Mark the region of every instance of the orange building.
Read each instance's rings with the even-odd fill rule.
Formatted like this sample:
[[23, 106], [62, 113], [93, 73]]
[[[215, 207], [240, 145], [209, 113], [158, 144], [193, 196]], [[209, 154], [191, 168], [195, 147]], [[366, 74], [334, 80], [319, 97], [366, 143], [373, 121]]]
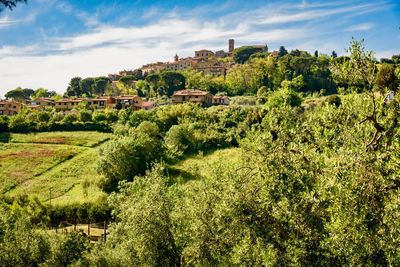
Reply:
[[22, 109], [24, 105], [24, 104], [21, 103], [13, 100], [0, 100], [0, 115], [15, 115], [19, 113]]
[[55, 109], [58, 111], [62, 111], [71, 110], [78, 106], [78, 104], [85, 100], [84, 98], [73, 98], [69, 99], [67, 98], [63, 98], [65, 99], [61, 99], [55, 102]]
[[190, 89], [185, 89], [187, 90], [183, 90], [175, 91], [173, 95], [172, 96], [172, 103], [175, 104], [180, 104], [186, 102], [198, 103], [204, 106], [208, 106], [212, 105], [212, 103], [213, 95], [210, 93], [205, 91]]
[[213, 103], [213, 105], [229, 105], [230, 101], [228, 97], [229, 96], [214, 96], [212, 101]]
[[143, 101], [139, 96], [135, 95], [125, 95], [127, 96], [122, 96], [116, 97], [116, 103], [115, 107], [118, 109], [126, 109], [130, 108], [133, 110], [138, 110], [142, 108], [142, 105]]

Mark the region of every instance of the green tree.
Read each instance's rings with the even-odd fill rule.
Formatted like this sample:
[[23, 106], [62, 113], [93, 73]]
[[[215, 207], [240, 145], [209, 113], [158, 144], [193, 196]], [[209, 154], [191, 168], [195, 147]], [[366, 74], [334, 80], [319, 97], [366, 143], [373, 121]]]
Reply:
[[395, 74], [395, 68], [393, 65], [389, 64], [382, 64], [379, 68], [376, 79], [376, 86], [377, 84], [379, 90], [384, 91], [384, 89], [393, 90], [397, 89], [399, 83]]
[[142, 177], [136, 177], [133, 183], [123, 183], [120, 189], [120, 193], [112, 196], [110, 201], [115, 208], [118, 223], [115, 224], [114, 229], [108, 237], [107, 243], [86, 259], [87, 265], [126, 266], [181, 266], [181, 259], [180, 248], [177, 246], [174, 234], [174, 226], [171, 213], [175, 204], [170, 198], [168, 184], [168, 178], [163, 175], [164, 170], [162, 166], [157, 165], [148, 173]]
[[170, 154], [175, 157], [179, 157], [183, 155], [184, 153], [189, 151], [193, 149], [194, 137], [191, 132], [187, 125], [173, 125], [168, 131], [165, 136], [165, 144]]
[[66, 91], [66, 96], [73, 97], [77, 97], [81, 96], [82, 92], [80, 83], [82, 79], [79, 77], [75, 77], [71, 79]]
[[53, 250], [50, 259], [47, 260], [46, 263], [47, 266], [58, 266], [56, 267], [68, 266], [82, 258], [84, 253], [88, 251], [90, 246], [87, 236], [80, 232], [70, 232], [72, 233], [67, 233], [57, 237], [53, 242]]
[[166, 89], [166, 95], [170, 97], [174, 92], [174, 91], [181, 90], [185, 88], [185, 76], [178, 72], [170, 71], [165, 71], [161, 73], [161, 81], [164, 85]]
[[106, 91], [107, 87], [110, 83], [110, 80], [106, 77], [96, 77], [98, 78], [94, 78], [94, 86], [93, 93], [97, 95], [104, 95]]
[[133, 131], [130, 136], [124, 136], [109, 142], [100, 150], [100, 157], [98, 163], [98, 171], [105, 176], [105, 180], [102, 183], [102, 187], [105, 191], [110, 192], [116, 190], [119, 182], [124, 180], [131, 181], [135, 175], [143, 175], [151, 163], [162, 156], [162, 147], [158, 138], [138, 130], [140, 131]]
[[6, 98], [11, 98], [18, 101], [28, 100], [34, 94], [34, 90], [32, 89], [17, 87], [16, 89], [8, 91], [5, 95]]
[[50, 246], [47, 237], [42, 232], [37, 229], [31, 221], [31, 218], [26, 211], [21, 209], [18, 205], [8, 206], [3, 203], [0, 206], [1, 215], [0, 218], [0, 261], [2, 266], [37, 266], [42, 263], [44, 263], [50, 252]]
[[348, 59], [340, 60], [334, 60], [331, 66], [331, 70], [333, 74], [333, 77], [337, 83], [341, 86], [348, 86], [357, 88], [360, 90], [371, 90], [376, 77], [376, 70], [377, 70], [373, 51], [365, 51], [364, 40], [358, 41], [353, 38], [351, 42], [350, 47], [346, 50], [350, 54]]
[[280, 46], [278, 54], [279, 57], [282, 57], [288, 54], [288, 52], [284, 46]]
[[233, 55], [235, 62], [241, 64], [245, 63], [251, 56], [252, 55], [258, 52], [262, 52], [265, 50], [262, 48], [251, 46], [243, 46], [234, 50]]
[[231, 68], [227, 73], [225, 81], [227, 86], [228, 92], [232, 95], [255, 94], [260, 86], [260, 80], [255, 69], [251, 65], [247, 64], [237, 65]]
[[34, 93], [31, 97], [32, 99], [41, 98], [48, 98], [56, 96], [58, 94], [54, 91], [49, 91], [48, 89], [42, 88], [37, 88]]
[[93, 88], [95, 83], [94, 79], [89, 77], [89, 78], [82, 79], [80, 82], [80, 87], [83, 95], [84, 93], [87, 96], [91, 96], [93, 93]]
[[161, 84], [161, 78], [160, 74], [156, 73], [151, 73], [153, 74], [149, 74], [145, 79], [145, 80], [150, 86], [154, 92], [158, 90], [158, 89]]

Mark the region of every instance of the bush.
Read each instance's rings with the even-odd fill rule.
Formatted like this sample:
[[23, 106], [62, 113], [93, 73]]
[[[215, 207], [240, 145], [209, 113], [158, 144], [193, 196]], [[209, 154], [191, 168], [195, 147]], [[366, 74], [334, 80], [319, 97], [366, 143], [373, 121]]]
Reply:
[[179, 157], [183, 155], [184, 153], [189, 151], [193, 149], [194, 147], [194, 137], [187, 125], [173, 125], [166, 134], [165, 139], [165, 144], [167, 148], [169, 153], [174, 157]]
[[79, 120], [82, 122], [88, 122], [92, 120], [92, 112], [89, 110], [80, 110], [79, 113]]
[[267, 107], [271, 109], [272, 108], [277, 108], [286, 105], [293, 107], [297, 107], [301, 105], [302, 101], [302, 99], [298, 93], [292, 90], [287, 88], [284, 88], [277, 91], [273, 92], [269, 95], [268, 100], [266, 104]]
[[93, 112], [93, 116], [92, 118], [94, 122], [103, 122], [107, 121], [107, 117], [105, 113], [102, 111], [95, 110], [97, 111]]

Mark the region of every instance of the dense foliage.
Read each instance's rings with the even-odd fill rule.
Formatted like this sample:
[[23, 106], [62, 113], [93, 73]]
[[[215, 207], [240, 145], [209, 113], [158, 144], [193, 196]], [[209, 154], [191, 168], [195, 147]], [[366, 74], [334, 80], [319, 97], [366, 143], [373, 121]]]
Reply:
[[118, 110], [106, 110], [102, 111], [98, 110], [89, 110], [84, 108], [78, 109], [66, 114], [62, 111], [58, 112], [51, 108], [42, 111], [30, 110], [25, 110], [14, 116], [10, 116], [0, 115], [0, 132], [7, 132], [24, 133], [31, 132], [54, 131], [71, 131], [84, 130], [92, 131], [92, 130], [104, 132], [111, 132], [111, 124], [118, 120]]
[[[400, 109], [398, 96], [386, 105], [381, 97], [372, 101], [370, 96], [350, 94], [321, 102], [312, 108], [303, 111], [285, 104], [278, 107], [269, 107], [261, 123], [249, 130], [247, 136], [241, 139], [242, 162], [235, 165], [222, 161], [212, 166], [212, 174], [197, 182], [171, 185], [162, 166], [157, 166], [145, 176], [136, 178], [133, 183], [121, 184], [120, 193], [110, 198], [117, 220], [107, 244], [87, 256], [86, 260], [93, 263], [106, 262], [107, 266], [150, 265], [289, 265], [395, 265], [399, 264], [399, 204], [399, 150], [397, 118]], [[181, 145], [187, 142], [183, 129], [175, 130]], [[368, 119], [375, 108], [376, 112], [383, 112], [374, 119]]]
[[[0, 262], [6, 266], [24, 265], [127, 266], [354, 266], [400, 266], [400, 138], [400, 70], [396, 63], [379, 63], [374, 60], [372, 52], [364, 51], [362, 42], [352, 41], [349, 57], [327, 57], [316, 53], [312, 56], [302, 51], [287, 51], [283, 46], [276, 57], [265, 52], [255, 53], [242, 64], [235, 66], [223, 81], [205, 76], [189, 71], [182, 74], [188, 83], [215, 90], [256, 95], [238, 98], [234, 101], [258, 102], [257, 106], [229, 106], [204, 109], [192, 104], [167, 106], [148, 111], [122, 110], [111, 114], [83, 109], [76, 114], [63, 115], [49, 112], [46, 123], [56, 116], [63, 116], [59, 121], [69, 125], [74, 123], [103, 122], [113, 126], [114, 136], [100, 151], [98, 170], [104, 177], [102, 189], [111, 193], [107, 205], [48, 209], [36, 201], [27, 203], [17, 200], [1, 206], [0, 227]], [[89, 246], [82, 235], [68, 235], [55, 238], [41, 231], [38, 227], [65, 220], [95, 220], [109, 216], [110, 208], [114, 221], [106, 243]], [[223, 158], [207, 166], [207, 173], [186, 179], [176, 179], [171, 174], [170, 165], [188, 156], [231, 146], [237, 147], [238, 161]], [[0, 128], [21, 129], [30, 125], [37, 126], [46, 112], [20, 114], [11, 118], [0, 117]], [[157, 91], [162, 81], [162, 75], [148, 75], [142, 87]], [[322, 97], [323, 90], [335, 92], [337, 84], [341, 86], [338, 94]], [[178, 86], [182, 78], [171, 74], [172, 84]], [[311, 98], [302, 93], [318, 91], [318, 97]], [[32, 119], [35, 123], [25, 124]]]

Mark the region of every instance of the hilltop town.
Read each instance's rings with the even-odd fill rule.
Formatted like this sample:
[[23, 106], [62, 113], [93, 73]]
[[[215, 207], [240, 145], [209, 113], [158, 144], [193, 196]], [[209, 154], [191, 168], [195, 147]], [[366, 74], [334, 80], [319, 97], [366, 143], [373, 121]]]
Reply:
[[[96, 109], [103, 109], [107, 108], [116, 109], [128, 109], [137, 110], [141, 109], [148, 110], [157, 107], [158, 103], [154, 101], [144, 101], [139, 95], [125, 95], [113, 91], [118, 91], [118, 87], [124, 79], [129, 81], [126, 87], [131, 88], [127, 92], [135, 91], [137, 82], [141, 78], [145, 78], [153, 74], [159, 74], [166, 71], [180, 72], [190, 70], [201, 73], [207, 77], [225, 77], [228, 72], [235, 64], [233, 59], [235, 48], [235, 39], [228, 39], [228, 51], [220, 50], [214, 52], [210, 50], [205, 49], [194, 51], [194, 57], [189, 57], [181, 58], [176, 54], [173, 62], [159, 62], [147, 64], [136, 70], [129, 71], [125, 70], [115, 74], [108, 74], [108, 81], [104, 78], [108, 82], [109, 80], [112, 93], [107, 95], [105, 91], [96, 93], [89, 93], [90, 97], [82, 97], [78, 94], [72, 95], [68, 95], [68, 89], [63, 98], [52, 97], [33, 97], [21, 99], [21, 97], [14, 97], [12, 93], [5, 99], [0, 101], [0, 115], [16, 115], [24, 109], [37, 110], [42, 110], [47, 107], [54, 107], [56, 111], [71, 111], [81, 103], [81, 105]], [[205, 107], [213, 105], [228, 105], [230, 101], [225, 91], [214, 96], [211, 92], [209, 92], [195, 88], [185, 88], [189, 85], [183, 82], [178, 90], [174, 91], [170, 98], [169, 104], [177, 104], [187, 102], [197, 103]], [[264, 52], [267, 50], [266, 46], [260, 45], [251, 47], [252, 51]], [[135, 73], [140, 76], [137, 78], [128, 79]], [[275, 51], [269, 55], [278, 55]]]

